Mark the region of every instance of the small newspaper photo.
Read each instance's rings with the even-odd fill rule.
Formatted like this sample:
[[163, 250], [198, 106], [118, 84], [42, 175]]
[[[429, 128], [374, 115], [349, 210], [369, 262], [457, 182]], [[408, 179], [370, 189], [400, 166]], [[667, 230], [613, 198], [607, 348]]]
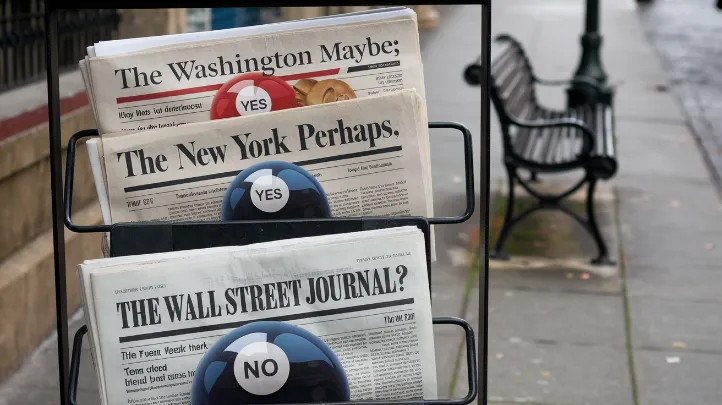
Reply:
[[[104, 405], [198, 404], [215, 389], [229, 389], [222, 395], [268, 395], [272, 403], [293, 394], [300, 398], [309, 395], [317, 401], [331, 401], [347, 395], [345, 400], [436, 399], [437, 393], [430, 296], [423, 233], [413, 226], [277, 241], [251, 245], [92, 260], [77, 267], [93, 356]], [[287, 329], [301, 328], [304, 332], [279, 334], [261, 324], [251, 335], [228, 335], [258, 321], [273, 322]], [[321, 374], [307, 372], [322, 351], [339, 360], [337, 366]], [[269, 349], [256, 353], [258, 338]], [[307, 346], [317, 338], [319, 342], [312, 351]], [[213, 346], [222, 339], [220, 348]]]

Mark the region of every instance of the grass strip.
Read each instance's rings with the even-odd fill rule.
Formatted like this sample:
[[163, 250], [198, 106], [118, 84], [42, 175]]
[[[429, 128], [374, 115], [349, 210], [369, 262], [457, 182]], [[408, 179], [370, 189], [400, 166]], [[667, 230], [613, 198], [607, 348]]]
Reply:
[[623, 236], [621, 230], [621, 220], [620, 216], [621, 212], [618, 198], [614, 198], [615, 216], [617, 232], [619, 256], [618, 260], [621, 278], [621, 286], [623, 302], [625, 335], [628, 365], [630, 377], [630, 381], [632, 392], [633, 405], [639, 405], [639, 398], [632, 338], [632, 324], [627, 282], [627, 274], [626, 257], [624, 247], [622, 240]]
[[[470, 298], [471, 291], [479, 275], [480, 270], [478, 250], [478, 246], [472, 246], [472, 252], [473, 258], [472, 263], [468, 271], [464, 288], [462, 303], [459, 315], [459, 317], [463, 319], [471, 297]], [[452, 398], [456, 388], [456, 384], [460, 372], [461, 364], [463, 360], [462, 352], [466, 344], [465, 339], [462, 338], [459, 344], [454, 362], [449, 390], [447, 398]]]

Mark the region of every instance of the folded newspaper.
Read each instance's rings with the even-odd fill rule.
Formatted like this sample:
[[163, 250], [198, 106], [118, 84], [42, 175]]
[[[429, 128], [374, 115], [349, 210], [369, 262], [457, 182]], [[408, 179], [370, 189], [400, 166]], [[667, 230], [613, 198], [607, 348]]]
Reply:
[[[126, 130], [142, 130], [281, 109], [313, 105], [369, 96], [405, 88], [415, 88], [425, 100], [423, 75], [416, 15], [412, 9], [398, 7], [330, 17], [216, 31], [102, 42], [88, 48], [88, 56], [79, 63], [92, 109], [101, 134]], [[240, 77], [259, 78], [254, 81], [253, 91], [247, 89], [237, 97], [225, 98]]]
[[230, 183], [239, 172], [255, 163], [272, 160], [288, 161], [304, 168], [319, 181], [329, 200], [332, 217], [346, 217], [396, 215], [432, 216], [431, 181], [426, 170], [429, 164], [424, 142], [428, 129], [421, 110], [422, 102], [415, 90], [404, 90], [389, 94], [309, 107], [145, 131], [105, 134], [101, 142], [89, 142], [91, 162], [100, 194], [105, 194], [106, 187], [108, 201], [101, 201], [101, 208], [108, 213], [110, 223], [142, 221], [219, 220], [222, 200]]
[[254, 163], [272, 159], [298, 163], [313, 174], [328, 194], [332, 216], [393, 215], [433, 216], [430, 158], [423, 76], [416, 12], [404, 6], [317, 18], [224, 30], [98, 42], [88, 49], [88, 56], [79, 63], [86, 90], [102, 139], [88, 141], [88, 151], [105, 224], [153, 220], [197, 220], [218, 219], [223, 193], [235, 174]]
[[[437, 395], [431, 310], [423, 234], [415, 226], [277, 241], [239, 247], [226, 247], [84, 261], [77, 269], [92, 353], [103, 405], [190, 404], [192, 380], [204, 355], [216, 341], [239, 326], [259, 320], [281, 321], [301, 327], [322, 340], [339, 359], [346, 376], [351, 399], [435, 399]], [[242, 344], [239, 340], [224, 351], [240, 351]], [[215, 373], [234, 373], [232, 363], [229, 368], [221, 367]], [[241, 383], [256, 376], [234, 376]]]

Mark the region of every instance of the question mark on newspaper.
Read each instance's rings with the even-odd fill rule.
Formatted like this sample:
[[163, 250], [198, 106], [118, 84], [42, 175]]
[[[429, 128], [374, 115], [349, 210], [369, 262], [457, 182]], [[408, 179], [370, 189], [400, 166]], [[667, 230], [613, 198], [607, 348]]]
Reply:
[[[399, 284], [403, 285], [403, 280], [406, 276], [408, 272], [407, 268], [403, 265], [399, 265], [396, 269], [397, 274], [400, 274], [399, 283]], [[403, 286], [400, 286], [400, 291], [404, 290]]]

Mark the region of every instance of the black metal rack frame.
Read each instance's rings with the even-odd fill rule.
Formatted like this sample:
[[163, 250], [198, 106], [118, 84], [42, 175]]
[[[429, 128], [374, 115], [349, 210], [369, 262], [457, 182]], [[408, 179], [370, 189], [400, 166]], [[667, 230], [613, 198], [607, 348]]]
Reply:
[[[239, 245], [286, 238], [338, 233], [407, 225], [417, 226], [425, 233], [427, 247], [427, 273], [431, 277], [430, 259], [428, 254], [430, 225], [462, 223], [471, 217], [475, 204], [471, 134], [463, 125], [452, 123], [430, 123], [429, 128], [451, 128], [462, 132], [464, 137], [466, 184], [466, 210], [461, 216], [440, 218], [394, 217], [331, 218], [318, 220], [219, 222], [143, 223], [88, 226], [73, 224], [71, 217], [74, 164], [77, 141], [85, 137], [98, 135], [97, 130], [90, 129], [78, 132], [69, 140], [65, 185], [63, 193], [61, 136], [60, 129], [57, 11], [62, 10], [87, 8], [83, 0], [45, 0], [46, 59], [47, 71], [54, 261], [54, 268], [60, 397], [60, 405], [75, 404], [82, 339], [88, 328], [84, 326], [77, 331], [74, 339], [72, 363], [69, 357], [64, 226], [75, 232], [111, 232], [111, 256], [191, 249], [215, 246]], [[433, 324], [449, 324], [459, 326], [465, 330], [469, 392], [464, 398], [431, 400], [361, 401], [344, 402], [353, 405], [397, 404], [402, 405], [466, 405], [477, 396], [477, 386], [481, 387], [481, 402], [486, 404], [488, 280], [488, 248], [489, 154], [488, 137], [480, 136], [482, 169], [480, 209], [480, 242], [479, 263], [483, 266], [480, 276], [481, 306], [479, 320], [482, 335], [481, 356], [481, 373], [477, 372], [475, 339], [473, 329], [465, 320], [449, 317], [434, 317]], [[99, 8], [177, 8], [197, 5], [197, 0], [130, 0], [122, 1], [108, 0]], [[488, 66], [490, 39], [490, 0], [480, 0], [472, 3], [482, 4], [482, 47], [480, 60]], [[258, 0], [244, 1], [244, 6], [317, 6], [334, 5], [328, 0], [264, 3]], [[482, 109], [480, 114], [483, 134], [489, 132], [488, 75], [482, 75]], [[205, 5], [211, 7], [239, 5], [229, 0], [209, 0]], [[401, 5], [399, 1], [379, 0], [372, 5]], [[422, 2], [416, 4], [437, 4], [440, 2]]]

